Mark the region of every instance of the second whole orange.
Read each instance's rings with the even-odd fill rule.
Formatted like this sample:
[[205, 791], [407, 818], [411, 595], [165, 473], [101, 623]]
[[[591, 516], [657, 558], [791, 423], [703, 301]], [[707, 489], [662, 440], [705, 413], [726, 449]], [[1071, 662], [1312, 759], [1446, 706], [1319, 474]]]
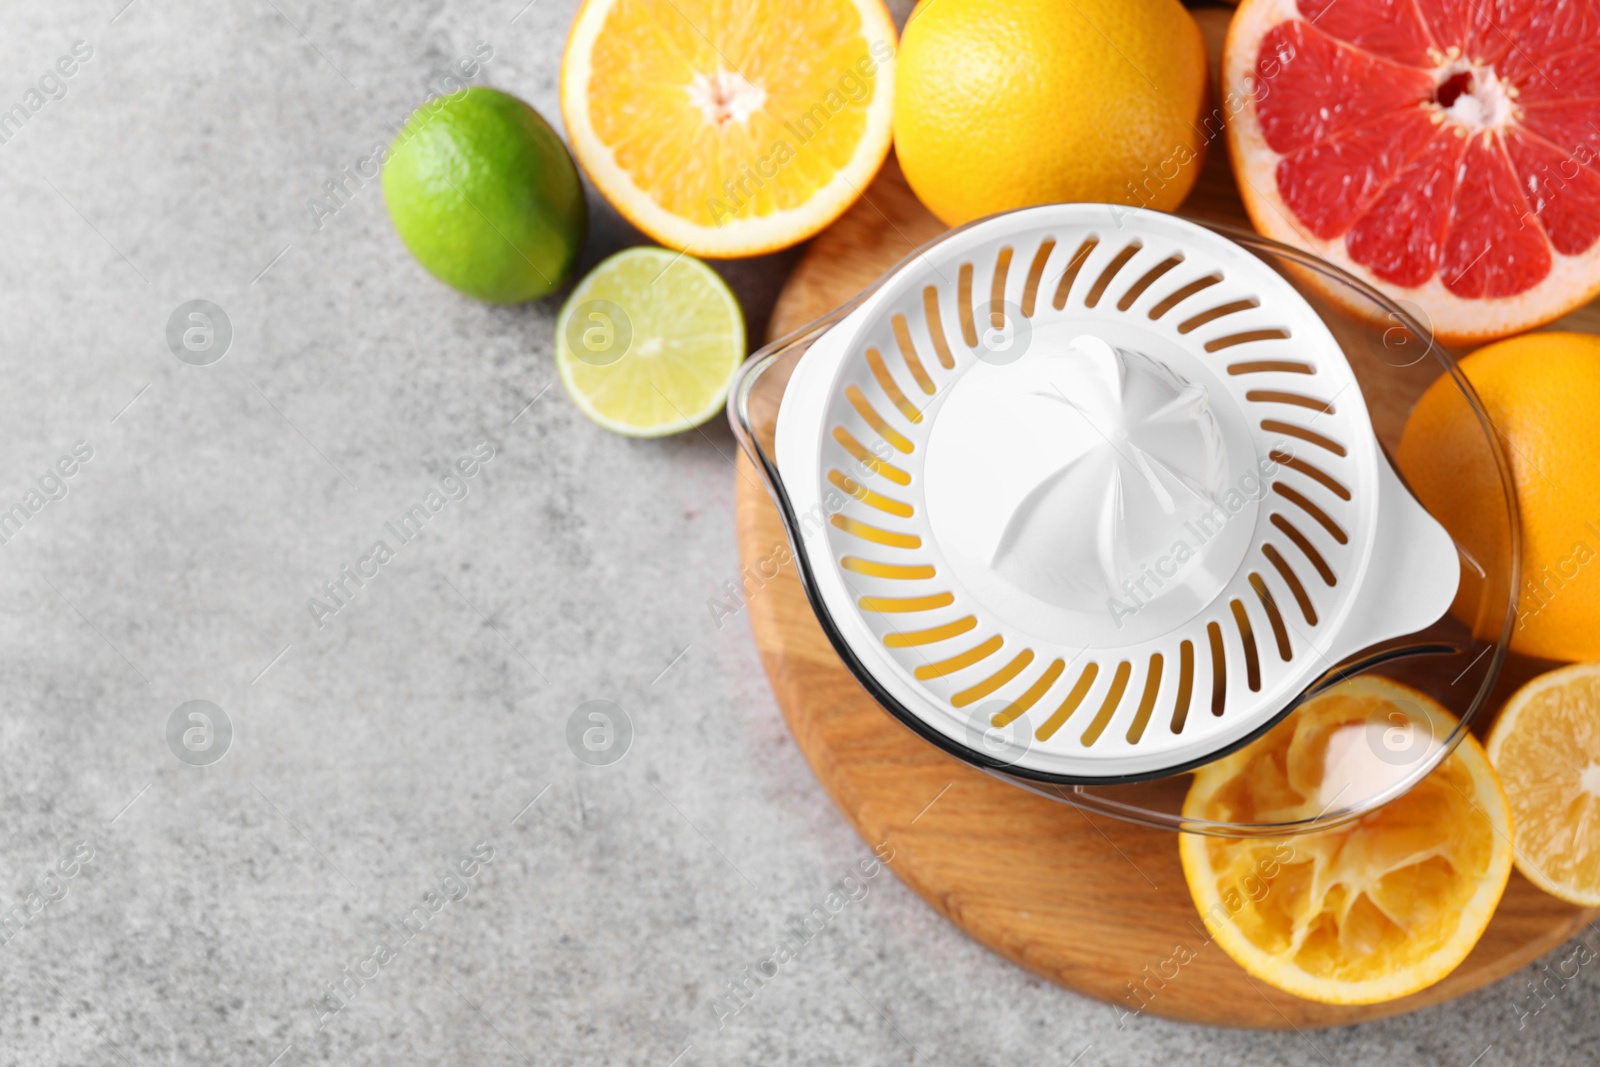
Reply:
[[904, 28], [897, 68], [894, 103], [894, 140], [899, 162], [915, 194], [943, 221], [954, 226], [1001, 210], [1064, 201], [1110, 202], [1170, 211], [1182, 202], [1198, 175], [1207, 137], [1202, 116], [1207, 96], [1207, 62], [1200, 28], [1178, 0], [922, 0]]
[[[1566, 332], [1540, 332], [1499, 341], [1464, 357], [1459, 366], [1480, 398], [1511, 469], [1521, 524], [1521, 578], [1511, 647], [1520, 654], [1559, 661], [1600, 660], [1600, 471], [1595, 462], [1600, 446], [1600, 336]], [[1485, 433], [1453, 382], [1443, 377], [1426, 390], [1408, 420], [1395, 458], [1421, 503], [1445, 526], [1462, 550], [1493, 578], [1506, 568], [1508, 527], [1501, 504], [1503, 494]], [[1454, 612], [1483, 636], [1493, 636], [1503, 624], [1504, 606], [1483, 595], [1483, 582], [1468, 564]]]

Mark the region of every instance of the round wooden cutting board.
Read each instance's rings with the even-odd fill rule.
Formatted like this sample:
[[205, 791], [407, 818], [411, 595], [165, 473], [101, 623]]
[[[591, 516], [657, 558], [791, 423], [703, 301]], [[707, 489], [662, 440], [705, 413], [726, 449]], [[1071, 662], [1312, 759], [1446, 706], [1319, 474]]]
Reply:
[[[1378, 1018], [1444, 1001], [1500, 979], [1562, 943], [1597, 913], [1558, 902], [1514, 873], [1496, 916], [1470, 957], [1447, 979], [1418, 994], [1386, 1004], [1340, 1008], [1301, 1000], [1252, 979], [1209, 940], [1181, 876], [1176, 835], [1093, 815], [996, 780], [947, 756], [896, 722], [857, 684], [833, 651], [812, 614], [791, 562], [749, 597], [748, 614], [773, 691], [800, 748], [828, 793], [870, 846], [885, 842], [894, 850], [890, 868], [931, 906], [978, 941], [1035, 974], [1133, 1013], [1142, 1012], [1217, 1025], [1275, 1028], [1331, 1026]], [[844, 303], [915, 247], [945, 229], [913, 198], [892, 159], [861, 201], [811, 245], [781, 294], [770, 331], [779, 337]], [[747, 574], [768, 573], [786, 540], [779, 517], [751, 463], [741, 454], [737, 491], [738, 537]], [[1222, 151], [1216, 151], [1185, 210], [1245, 224]]]

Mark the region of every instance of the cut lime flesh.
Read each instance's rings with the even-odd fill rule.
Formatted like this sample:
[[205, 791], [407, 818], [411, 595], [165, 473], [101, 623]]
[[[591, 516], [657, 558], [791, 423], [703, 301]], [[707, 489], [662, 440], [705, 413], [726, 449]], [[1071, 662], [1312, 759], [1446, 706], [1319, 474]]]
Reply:
[[721, 278], [698, 259], [655, 247], [640, 247], [624, 251], [605, 260], [580, 282], [563, 307], [557, 321], [556, 364], [564, 386], [576, 406], [599, 425], [622, 434], [639, 437], [660, 437], [701, 425], [722, 410], [733, 375], [746, 355], [743, 318], [736, 299]]

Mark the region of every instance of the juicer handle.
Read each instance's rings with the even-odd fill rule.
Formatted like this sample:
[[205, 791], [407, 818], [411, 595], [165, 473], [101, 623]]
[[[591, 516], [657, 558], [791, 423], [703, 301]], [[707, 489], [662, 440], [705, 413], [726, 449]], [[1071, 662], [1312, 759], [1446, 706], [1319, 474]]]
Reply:
[[1378, 452], [1377, 527], [1366, 572], [1362, 577], [1348, 616], [1340, 630], [1345, 647], [1367, 648], [1390, 639], [1414, 633], [1439, 620], [1449, 609], [1459, 587], [1461, 566], [1454, 542], [1442, 525], [1414, 498], [1392, 466], [1387, 456]]

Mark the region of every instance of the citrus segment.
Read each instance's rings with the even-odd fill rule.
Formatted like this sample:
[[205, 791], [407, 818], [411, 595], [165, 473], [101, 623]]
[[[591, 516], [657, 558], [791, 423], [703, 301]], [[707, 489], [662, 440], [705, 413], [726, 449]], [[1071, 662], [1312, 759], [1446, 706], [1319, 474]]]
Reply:
[[[1217, 943], [1253, 976], [1305, 999], [1344, 1004], [1371, 1003], [1406, 995], [1439, 981], [1463, 960], [1480, 937], [1503, 891], [1511, 869], [1511, 825], [1504, 795], [1480, 746], [1468, 735], [1436, 768], [1406, 793], [1350, 823], [1289, 837], [1237, 839], [1180, 834], [1182, 868], [1196, 906]], [[1183, 809], [1186, 819], [1243, 822], [1315, 817], [1349, 801], [1353, 791], [1400, 783], [1453, 733], [1457, 720], [1425, 695], [1386, 679], [1367, 676], [1349, 680], [1312, 699], [1262, 739], [1196, 772]]]
[[[1569, 187], [1559, 195], [1537, 202], [1538, 215], [1556, 252], [1568, 256], [1578, 255], [1590, 247], [1600, 235], [1600, 175], [1587, 168], [1572, 168]], [[1512, 165], [1521, 174], [1553, 173], [1568, 165], [1565, 156], [1548, 141], [1519, 136], [1506, 139]]]
[[1505, 707], [1489, 738], [1488, 753], [1505, 786], [1517, 835], [1516, 867], [1532, 882], [1566, 902], [1600, 908], [1600, 664], [1567, 667], [1539, 677], [1518, 691]]
[[745, 356], [744, 324], [738, 303], [723, 281], [706, 265], [686, 255], [657, 248], [634, 248], [609, 257], [577, 285], [557, 319], [556, 365], [563, 383], [577, 407], [603, 427], [629, 436], [656, 437], [689, 429], [706, 421], [722, 409], [733, 375]]
[[576, 156], [602, 193], [635, 225], [663, 244], [708, 256], [750, 255], [791, 245], [819, 230], [843, 211], [870, 182], [889, 150], [895, 30], [880, 0], [755, 0], [734, 10], [715, 0], [680, 0], [667, 4], [622, 0], [586, 0], [568, 38], [561, 74], [562, 110]]
[[1225, 49], [1223, 85], [1237, 113], [1229, 123], [1229, 143], [1247, 209], [1260, 232], [1316, 252], [1381, 288], [1421, 305], [1438, 335], [1450, 342], [1504, 335], [1559, 317], [1600, 291], [1600, 131], [1594, 126], [1595, 100], [1600, 98], [1600, 60], [1587, 44], [1600, 29], [1600, 15], [1593, 4], [1550, 4], [1529, 0], [1467, 5], [1450, 0], [1247, 0], [1235, 18]]

